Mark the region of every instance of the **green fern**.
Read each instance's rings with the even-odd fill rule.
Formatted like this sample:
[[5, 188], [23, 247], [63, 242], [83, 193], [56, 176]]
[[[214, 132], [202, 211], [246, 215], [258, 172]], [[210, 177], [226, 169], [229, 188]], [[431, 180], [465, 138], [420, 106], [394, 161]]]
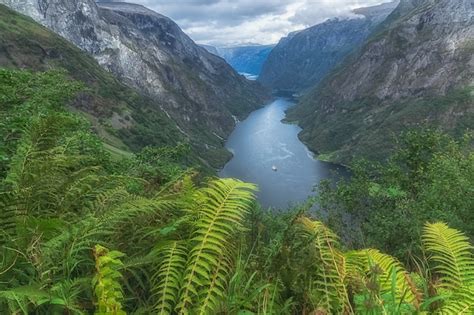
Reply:
[[157, 253], [158, 255], [162, 256], [162, 260], [156, 272], [153, 277], [153, 281], [157, 284], [154, 285], [154, 297], [156, 301], [154, 309], [157, 314], [171, 314], [174, 308], [178, 296], [181, 283], [180, 282], [182, 274], [186, 265], [186, 259], [187, 255], [186, 246], [180, 242], [174, 241], [158, 248]]
[[337, 313], [352, 312], [346, 286], [344, 282], [346, 272], [345, 270], [344, 257], [338, 248], [339, 246], [339, 241], [337, 236], [319, 221], [313, 221], [305, 217], [301, 217], [297, 222], [303, 228], [303, 236], [309, 240], [313, 246], [315, 253], [314, 274], [312, 282], [312, 293], [315, 297], [315, 308], [321, 310], [331, 313]]
[[409, 274], [398, 260], [390, 256], [373, 249], [366, 249], [346, 253], [346, 265], [348, 272], [347, 282], [349, 287], [354, 291], [353, 294], [363, 296], [368, 291], [367, 302], [372, 300], [369, 304], [375, 303], [374, 307], [379, 307], [387, 312], [389, 307], [391, 312], [401, 313], [400, 308], [414, 310], [419, 309], [420, 299], [420, 295]]
[[[32, 305], [36, 306], [40, 306], [49, 302], [50, 301], [50, 297], [49, 293], [36, 286], [29, 285], [31, 286], [26, 286], [14, 288], [8, 290], [0, 291], [0, 312], [7, 314], [17, 314], [22, 313], [26, 315], [30, 314], [31, 308]], [[1, 304], [2, 300], [6, 301], [6, 307], [3, 309]]]
[[225, 300], [225, 295], [232, 265], [231, 255], [229, 253], [228, 249], [223, 248], [221, 256], [217, 258], [218, 263], [211, 272], [209, 277], [203, 285], [203, 289], [200, 291], [200, 295], [198, 303], [198, 310], [196, 313], [200, 315], [213, 314], [221, 302]]
[[12, 238], [14, 238], [14, 234], [16, 233], [17, 223], [25, 220], [25, 212], [23, 202], [15, 196], [14, 192], [0, 192], [0, 245], [3, 246]]
[[412, 304], [418, 304], [417, 297], [418, 293], [415, 286], [414, 286], [409, 274], [398, 260], [393, 257], [373, 249], [365, 250], [369, 258], [369, 264], [374, 264], [382, 270], [381, 278], [380, 276], [382, 293], [391, 292], [393, 283], [392, 279], [392, 275], [395, 274], [396, 296], [399, 303], [406, 302]]
[[454, 229], [449, 228], [445, 223], [435, 223], [433, 224], [426, 224], [422, 238], [425, 249], [432, 255], [428, 258], [435, 263], [434, 272], [440, 276], [440, 286], [447, 290], [454, 291], [464, 287], [468, 287], [474, 284], [474, 264], [472, 252], [473, 246], [469, 243], [469, 239], [462, 233]]
[[184, 280], [176, 310], [180, 314], [189, 314], [192, 309], [213, 310], [215, 306], [215, 300], [221, 298], [223, 288], [213, 287], [212, 296], [201, 301], [207, 304], [196, 305], [203, 293], [210, 289], [208, 280], [213, 278], [213, 271], [219, 268], [220, 272], [227, 273], [227, 269], [231, 267], [222, 257], [223, 250], [232, 243], [237, 232], [243, 230], [243, 221], [250, 208], [253, 198], [254, 185], [230, 179], [213, 180], [207, 188], [203, 189], [196, 198], [199, 202], [198, 220], [195, 224], [196, 229], [191, 240], [192, 247], [184, 274]]
[[119, 281], [122, 277], [122, 276], [118, 269], [123, 265], [119, 259], [125, 255], [117, 251], [109, 251], [105, 248], [99, 245], [96, 245], [94, 251], [94, 255], [96, 263], [96, 274], [94, 277], [92, 282], [97, 300], [97, 308], [95, 314], [98, 315], [122, 315], [126, 314], [122, 309], [123, 293]]
[[434, 264], [433, 271], [439, 279], [436, 285], [439, 291], [450, 294], [444, 302], [444, 306], [438, 311], [442, 314], [474, 314], [474, 258], [472, 253], [473, 247], [469, 242], [469, 239], [462, 233], [454, 229], [450, 228], [444, 223], [425, 224], [422, 240], [426, 250], [430, 255], [428, 260]]

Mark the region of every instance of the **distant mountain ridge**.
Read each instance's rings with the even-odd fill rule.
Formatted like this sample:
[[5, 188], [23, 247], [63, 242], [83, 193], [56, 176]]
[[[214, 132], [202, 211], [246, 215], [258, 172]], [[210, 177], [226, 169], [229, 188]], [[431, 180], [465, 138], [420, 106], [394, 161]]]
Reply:
[[324, 154], [325, 159], [346, 163], [357, 157], [367, 157], [381, 160], [392, 150], [393, 137], [403, 130], [422, 127], [439, 128], [460, 136], [467, 130], [474, 130], [474, 2], [470, 0], [403, 0], [397, 8], [364, 44], [361, 49], [352, 55], [320, 84], [304, 97], [296, 108], [290, 111], [289, 118], [297, 121], [304, 128], [300, 136], [314, 151]]
[[360, 17], [348, 18], [335, 18], [301, 31], [291, 33], [286, 37], [281, 39], [277, 46], [273, 49], [263, 67], [262, 72], [258, 80], [264, 85], [278, 91], [284, 91], [301, 92], [316, 85], [350, 53], [362, 44], [372, 32], [397, 6], [398, 2], [392, 2], [372, 7], [358, 9], [353, 12]]
[[217, 56], [219, 56], [219, 53], [217, 48], [211, 45], [201, 44], [199, 45], [204, 48], [209, 52]]
[[225, 59], [236, 71], [250, 75], [259, 76], [262, 70], [263, 65], [266, 61], [270, 53], [275, 46], [276, 45], [249, 45], [225, 47], [216, 47], [208, 45], [201, 45], [210, 52], [219, 56]]
[[0, 0], [0, 2], [32, 18], [56, 32], [93, 56], [102, 66], [128, 85], [155, 99], [163, 111], [174, 120], [181, 131], [194, 144], [201, 147], [200, 151], [206, 158], [211, 159], [217, 155], [224, 155], [223, 141], [233, 129], [235, 122], [233, 115], [242, 118], [261, 105], [265, 97], [258, 86], [239, 75], [223, 60], [195, 44], [172, 20], [142, 6], [120, 2], [104, 2], [96, 3], [92, 0]]

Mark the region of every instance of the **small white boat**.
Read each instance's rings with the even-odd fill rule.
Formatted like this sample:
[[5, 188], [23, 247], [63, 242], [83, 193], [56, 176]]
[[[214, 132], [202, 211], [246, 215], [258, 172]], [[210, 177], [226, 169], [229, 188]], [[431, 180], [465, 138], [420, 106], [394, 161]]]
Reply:
[[278, 170], [276, 166], [274, 165], [273, 164], [272, 169], [273, 171], [277, 171]]

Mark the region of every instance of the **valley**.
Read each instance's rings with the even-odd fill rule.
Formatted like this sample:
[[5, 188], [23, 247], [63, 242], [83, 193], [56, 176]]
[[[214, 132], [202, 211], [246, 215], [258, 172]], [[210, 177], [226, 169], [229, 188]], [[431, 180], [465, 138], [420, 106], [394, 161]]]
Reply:
[[474, 0], [393, 0], [357, 1], [267, 0], [263, 1], [115, 0], [0, 0], [0, 314], [11, 315], [144, 315], [473, 315], [474, 307]]
[[[5, 57], [0, 59], [0, 65], [12, 68], [30, 68], [37, 70], [62, 67], [69, 70], [80, 59], [88, 59], [87, 68], [92, 68], [95, 72], [106, 73], [117, 83], [126, 86], [137, 95], [136, 103], [123, 104], [122, 100], [116, 101], [113, 110], [107, 103], [107, 113], [93, 113], [92, 117], [100, 116], [101, 129], [106, 129], [112, 137], [104, 137], [105, 142], [112, 138], [119, 138], [121, 148], [136, 152], [149, 145], [164, 144], [160, 138], [172, 132], [176, 141], [171, 140], [167, 143], [187, 142], [193, 150], [194, 160], [208, 169], [221, 167], [230, 156], [223, 147], [223, 141], [234, 128], [234, 116], [244, 118], [268, 97], [268, 93], [257, 85], [241, 76], [222, 59], [208, 52], [197, 44], [172, 20], [143, 6], [130, 3], [104, 2], [97, 3], [93, 0], [63, 0], [46, 5], [41, 1], [34, 0], [20, 1], [0, 0], [0, 12], [5, 18], [2, 25], [3, 40], [0, 44]], [[70, 73], [84, 82], [94, 90], [111, 96], [121, 91], [115, 86], [106, 91], [103, 87], [97, 88], [98, 83], [92, 85], [87, 75], [77, 75], [85, 69]], [[74, 50], [78, 57], [67, 60], [62, 57], [70, 50]], [[138, 98], [145, 98], [148, 104], [146, 108]], [[39, 32], [39, 38], [32, 37]], [[13, 20], [17, 23], [10, 27]], [[4, 5], [17, 12], [10, 11]]]

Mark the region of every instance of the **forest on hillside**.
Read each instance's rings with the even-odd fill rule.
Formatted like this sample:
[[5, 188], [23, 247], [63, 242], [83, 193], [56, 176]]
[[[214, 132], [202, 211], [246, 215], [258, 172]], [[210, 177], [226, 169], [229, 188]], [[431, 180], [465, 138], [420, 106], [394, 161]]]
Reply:
[[0, 314], [393, 314], [474, 314], [474, 259], [473, 253], [474, 225], [474, 158], [472, 134], [457, 139], [436, 130], [411, 130], [399, 135], [396, 152], [385, 162], [359, 161], [351, 165], [352, 177], [335, 185], [325, 182], [318, 186], [319, 196], [291, 209], [262, 209], [255, 200], [256, 186], [236, 180], [207, 177], [189, 166], [189, 146], [185, 143], [172, 147], [148, 147], [136, 154], [120, 154], [105, 147], [86, 119], [68, 109], [69, 101], [85, 87], [59, 71], [35, 72], [0, 69], [0, 276]]

